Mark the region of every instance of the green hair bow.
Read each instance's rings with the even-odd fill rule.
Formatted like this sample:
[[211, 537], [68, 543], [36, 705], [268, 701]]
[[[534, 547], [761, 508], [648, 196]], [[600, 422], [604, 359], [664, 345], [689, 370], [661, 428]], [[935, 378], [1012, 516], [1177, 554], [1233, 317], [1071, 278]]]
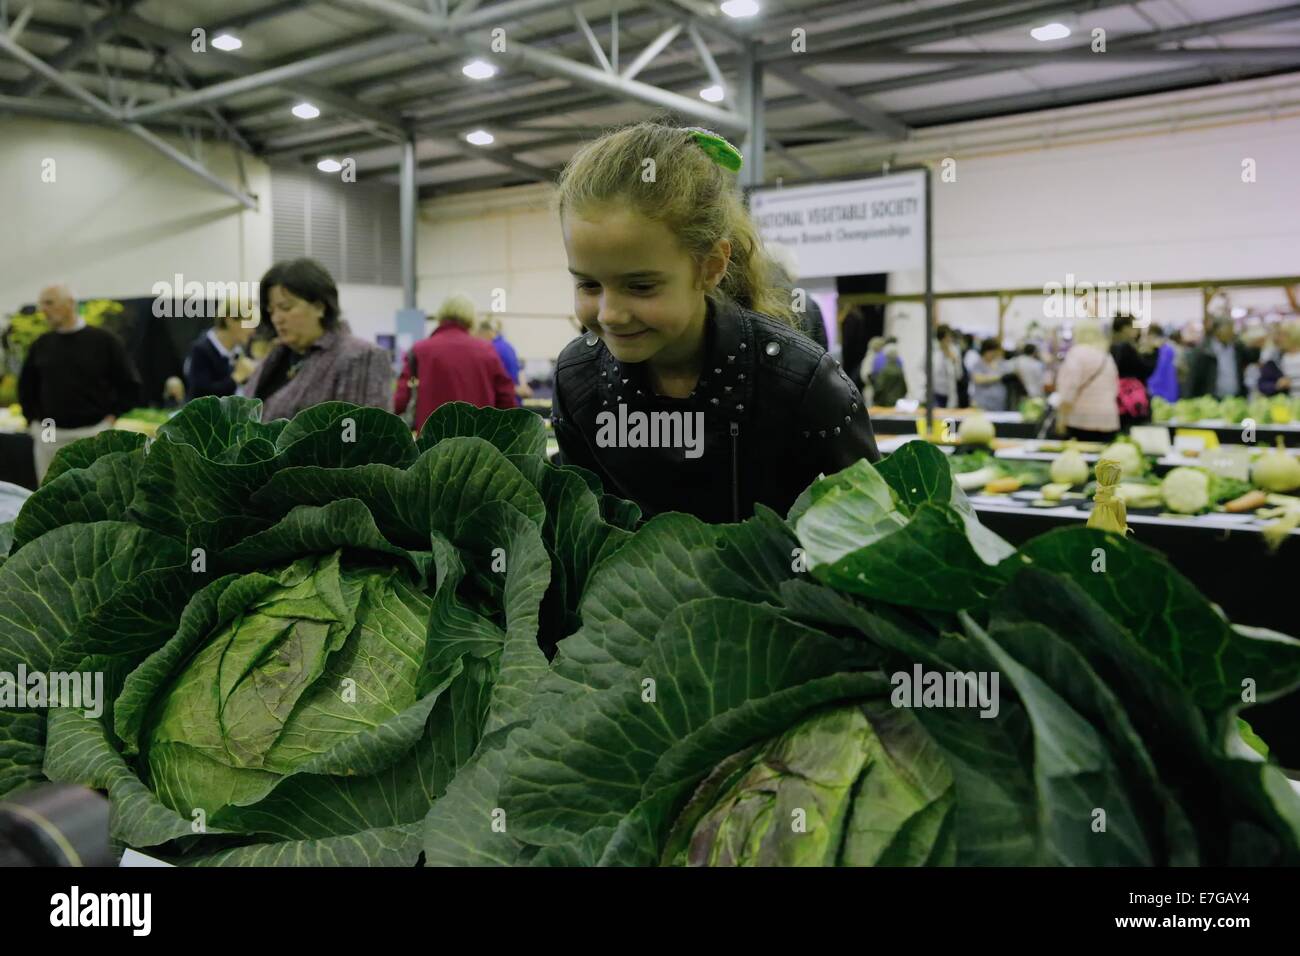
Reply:
[[684, 129], [714, 162], [733, 172], [739, 172], [743, 162], [743, 157], [739, 150], [724, 138], [708, 130], [697, 127], [689, 127]]

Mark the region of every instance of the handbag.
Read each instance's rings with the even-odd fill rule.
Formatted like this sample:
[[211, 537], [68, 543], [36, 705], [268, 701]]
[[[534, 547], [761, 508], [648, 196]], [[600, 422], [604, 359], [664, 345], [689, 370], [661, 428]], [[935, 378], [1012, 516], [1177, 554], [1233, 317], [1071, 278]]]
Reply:
[[1133, 377], [1126, 377], [1118, 379], [1117, 400], [1117, 408], [1122, 420], [1143, 421], [1150, 419], [1150, 402], [1145, 385], [1140, 379]]

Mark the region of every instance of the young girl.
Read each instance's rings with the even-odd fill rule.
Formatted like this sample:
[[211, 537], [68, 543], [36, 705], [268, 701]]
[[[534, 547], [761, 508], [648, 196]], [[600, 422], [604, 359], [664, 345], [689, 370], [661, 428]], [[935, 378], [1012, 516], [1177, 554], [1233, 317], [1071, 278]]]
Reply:
[[768, 281], [772, 272], [733, 179], [742, 157], [730, 144], [708, 131], [643, 122], [608, 134], [578, 151], [561, 176], [557, 198], [569, 268], [575, 284], [575, 313], [587, 332], [565, 347], [557, 363], [553, 421], [562, 461], [596, 472], [608, 492], [636, 501], [646, 516], [680, 510], [714, 522], [742, 520], [761, 502], [784, 516], [797, 497], [820, 473], [831, 474], [862, 458], [879, 459], [866, 409], [859, 393], [836, 361], [797, 329], [788, 298]]

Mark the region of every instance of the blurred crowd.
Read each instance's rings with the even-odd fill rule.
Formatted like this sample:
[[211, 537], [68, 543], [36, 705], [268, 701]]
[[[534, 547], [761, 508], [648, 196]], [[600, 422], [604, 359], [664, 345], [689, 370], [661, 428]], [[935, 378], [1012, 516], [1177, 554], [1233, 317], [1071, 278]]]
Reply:
[[[400, 356], [352, 334], [341, 315], [335, 281], [318, 262], [300, 259], [273, 265], [260, 283], [261, 335], [234, 316], [219, 318], [189, 349], [182, 378], [168, 379], [158, 405], [172, 409], [193, 398], [236, 394], [261, 399], [264, 419], [287, 418], [312, 405], [331, 400], [395, 410], [417, 431], [436, 407], [452, 401], [511, 409], [532, 393], [497, 316], [482, 316], [464, 295], [447, 298], [433, 317], [432, 331]], [[1300, 318], [1239, 328], [1235, 320], [1221, 315], [1171, 333], [1122, 315], [1104, 324], [1090, 319], [1052, 330], [1035, 324], [1017, 345], [939, 325], [931, 353], [936, 407], [976, 407], [994, 413], [1032, 408], [1031, 418], [1051, 417], [1058, 432], [1088, 439], [1107, 439], [1121, 429], [1150, 420], [1153, 396], [1172, 403], [1182, 398], [1300, 394]], [[38, 481], [60, 446], [103, 429], [142, 400], [140, 378], [118, 338], [79, 319], [75, 296], [63, 285], [43, 290], [38, 303], [51, 329], [31, 346], [19, 377], [19, 400], [30, 427], [44, 430], [35, 455]], [[859, 384], [868, 405], [892, 406], [910, 393], [897, 340], [885, 337], [868, 338], [861, 314], [841, 321], [844, 365]], [[819, 312], [809, 316], [806, 331], [822, 345], [826, 336]], [[796, 267], [776, 261], [787, 287]]]
[[394, 410], [417, 431], [436, 407], [453, 400], [501, 408], [517, 407], [531, 393], [515, 351], [504, 336], [497, 316], [480, 316], [467, 296], [448, 297], [433, 318], [433, 330], [401, 356], [399, 375], [389, 350], [352, 334], [341, 314], [335, 281], [324, 267], [309, 258], [276, 263], [262, 278], [259, 291], [261, 315], [269, 319], [259, 336], [256, 323], [245, 323], [240, 316], [222, 316], [189, 347], [181, 377], [167, 378], [162, 395], [153, 401], [142, 395], [142, 379], [121, 340], [110, 331], [88, 325], [78, 314], [76, 297], [64, 284], [43, 289], [37, 303], [50, 328], [27, 351], [18, 378], [18, 399], [33, 435], [36, 481], [42, 480], [59, 448], [114, 426], [116, 420], [143, 403], [170, 409], [200, 397], [239, 395], [261, 399], [263, 419], [290, 418], [303, 409], [330, 400]]
[[[1239, 328], [1235, 320], [1226, 316], [1210, 317], [1199, 327], [1191, 325], [1175, 331], [1137, 322], [1130, 316], [1122, 315], [1105, 324], [1093, 319], [1077, 322], [1068, 330], [1032, 327], [1024, 340], [1012, 346], [997, 338], [980, 339], [944, 324], [938, 327], [932, 349], [932, 375], [935, 407], [973, 407], [992, 412], [1017, 411], [1027, 399], [1043, 399], [1041, 410], [1053, 409], [1057, 431], [1085, 438], [1103, 438], [1150, 419], [1151, 398], [1159, 397], [1169, 402], [1196, 397], [1300, 395], [1300, 318]], [[873, 337], [859, 369], [864, 395], [872, 406], [890, 406], [909, 393], [896, 339]]]

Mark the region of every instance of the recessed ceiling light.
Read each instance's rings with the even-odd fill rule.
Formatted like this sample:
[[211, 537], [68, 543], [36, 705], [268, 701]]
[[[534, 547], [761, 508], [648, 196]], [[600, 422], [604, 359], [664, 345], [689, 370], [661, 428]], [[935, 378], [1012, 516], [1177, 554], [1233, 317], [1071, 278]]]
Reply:
[[1031, 36], [1038, 41], [1043, 42], [1065, 38], [1071, 35], [1070, 27], [1058, 22], [1053, 22], [1030, 30]]
[[496, 67], [480, 59], [475, 59], [465, 65], [462, 69], [463, 74], [472, 79], [485, 79], [493, 76], [498, 72]]
[[228, 52], [240, 49], [243, 42], [231, 34], [223, 33], [217, 36], [211, 41], [211, 45], [217, 49]]
[[480, 129], [467, 134], [466, 139], [470, 144], [482, 146], [488, 145], [494, 142], [494, 136], [486, 131]]
[[320, 160], [317, 164], [317, 168], [321, 171], [327, 173], [338, 173], [342, 168], [342, 164], [334, 158], [326, 158]]
[[320, 114], [320, 110], [310, 103], [304, 102], [298, 104], [292, 108], [293, 115], [304, 120], [316, 119]]
[[731, 17], [738, 18], [754, 16], [759, 12], [759, 4], [754, 0], [728, 0], [720, 5], [722, 12]]
[[699, 94], [705, 100], [711, 102], [721, 102], [725, 97], [725, 93], [722, 87], [717, 85], [713, 85], [701, 90]]

